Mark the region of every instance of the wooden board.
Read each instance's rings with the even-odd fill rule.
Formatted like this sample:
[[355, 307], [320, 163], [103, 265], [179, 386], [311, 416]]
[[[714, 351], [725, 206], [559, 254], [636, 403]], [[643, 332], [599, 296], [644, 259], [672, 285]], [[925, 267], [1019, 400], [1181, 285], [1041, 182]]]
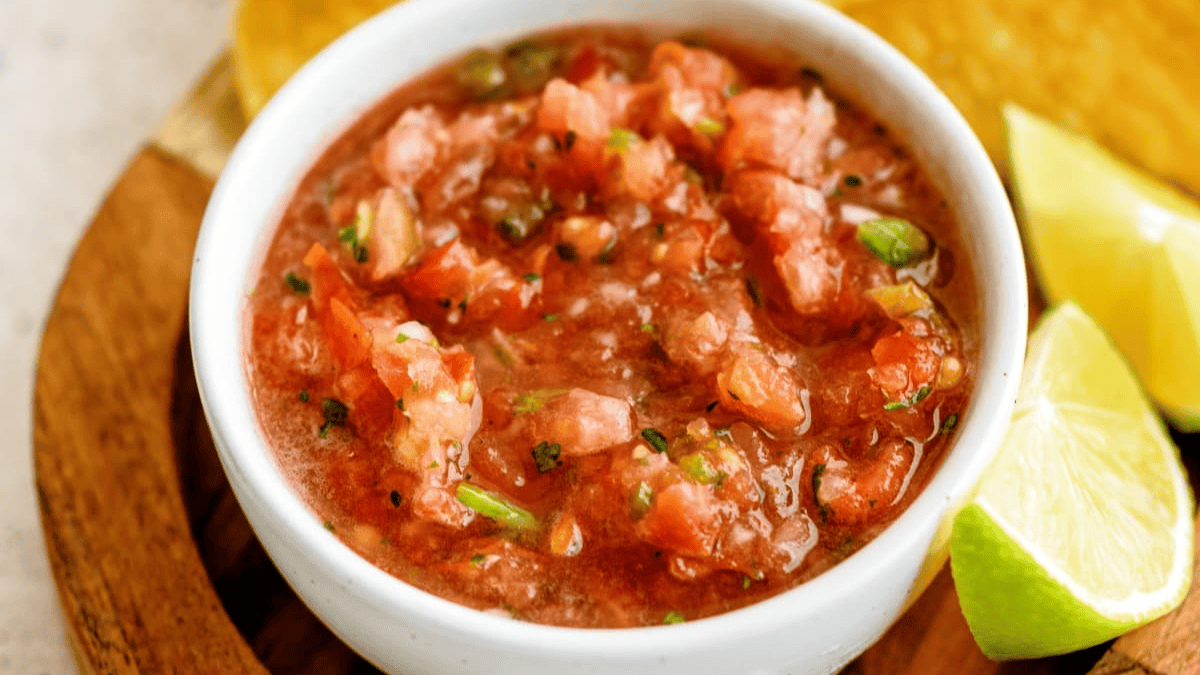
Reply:
[[[35, 384], [34, 453], [38, 497], [47, 549], [81, 669], [90, 673], [356, 674], [377, 672], [336, 639], [291, 592], [255, 539], [222, 474], [200, 406], [192, 371], [186, 327], [187, 287], [192, 248], [212, 182], [244, 126], [231, 85], [227, 59], [218, 62], [124, 171], [81, 240], [57, 295], [43, 337]], [[844, 671], [856, 675], [907, 675], [1080, 674], [1107, 675], [1182, 675], [1200, 672], [1200, 591], [1172, 614], [1107, 646], [1055, 659], [999, 664], [988, 661], [973, 643], [962, 616], [947, 569], [911, 609], [877, 644]], [[1178, 439], [1194, 448], [1196, 439]]]

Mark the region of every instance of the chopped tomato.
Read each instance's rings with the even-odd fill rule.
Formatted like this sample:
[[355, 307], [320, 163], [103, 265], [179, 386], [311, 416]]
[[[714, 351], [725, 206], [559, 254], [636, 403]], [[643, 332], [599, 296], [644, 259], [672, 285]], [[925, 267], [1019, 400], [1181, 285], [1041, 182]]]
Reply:
[[834, 108], [819, 90], [814, 88], [806, 102], [802, 97], [799, 89], [793, 88], [780, 91], [754, 88], [735, 96], [726, 104], [731, 123], [718, 152], [718, 161], [725, 171], [730, 172], [742, 166], [761, 165], [779, 170], [796, 180], [814, 179], [821, 170], [827, 144], [832, 136], [835, 124]]
[[563, 395], [551, 398], [538, 410], [527, 415], [528, 433], [534, 439], [560, 444], [564, 456], [582, 456], [598, 452], [633, 439], [634, 435], [631, 405], [622, 400], [575, 387]]
[[912, 401], [923, 388], [932, 386], [941, 365], [940, 342], [934, 337], [918, 338], [906, 331], [898, 331], [877, 340], [871, 351], [876, 365], [871, 371], [872, 380], [882, 389], [891, 402]]
[[711, 554], [720, 529], [720, 513], [716, 501], [708, 487], [689, 482], [679, 482], [669, 486], [654, 496], [651, 508], [637, 524], [636, 529], [645, 540], [684, 555], [702, 557]]
[[807, 416], [800, 397], [800, 387], [792, 378], [786, 369], [776, 364], [765, 354], [748, 345], [740, 347], [734, 358], [717, 374], [718, 396], [722, 404], [732, 409], [737, 410], [768, 426], [784, 429], [796, 426], [804, 422]]

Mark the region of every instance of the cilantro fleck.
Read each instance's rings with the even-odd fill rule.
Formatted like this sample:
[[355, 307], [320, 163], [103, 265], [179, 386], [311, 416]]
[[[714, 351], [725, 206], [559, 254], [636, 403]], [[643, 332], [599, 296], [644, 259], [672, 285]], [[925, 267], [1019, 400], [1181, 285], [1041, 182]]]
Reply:
[[307, 281], [299, 277], [294, 273], [290, 271], [285, 275], [285, 283], [294, 291], [302, 295], [308, 295], [311, 290], [311, 284]]
[[535, 273], [530, 272], [523, 276], [524, 280], [531, 283], [535, 282], [541, 279], [541, 276]]
[[561, 445], [557, 443], [551, 444], [543, 440], [534, 447], [531, 453], [538, 471], [542, 475], [562, 465], [560, 457], [561, 451]]
[[755, 306], [760, 308], [764, 306], [764, 299], [760, 283], [755, 277], [747, 277], [745, 281], [746, 290], [748, 294]]
[[335, 526], [331, 521], [327, 520], [322, 524], [328, 531], [333, 532], [335, 531]]
[[951, 433], [956, 427], [958, 423], [958, 416], [956, 412], [947, 417], [941, 426], [940, 433], [947, 435]]
[[828, 518], [829, 509], [827, 505], [822, 503], [819, 495], [823, 474], [826, 469], [826, 463], [818, 463], [813, 467], [811, 483], [812, 483], [813, 497], [814, 504], [819, 508], [819, 518], [821, 523], [825, 523]]
[[845, 176], [843, 181], [846, 187], [851, 188], [856, 188], [862, 186], [863, 182], [862, 178], [856, 174], [849, 174]]
[[680, 613], [676, 611], [670, 611], [663, 617], [663, 624], [677, 624], [686, 622], [686, 618]]
[[411, 338], [409, 336], [403, 333], [398, 333], [396, 337], [395, 342], [399, 344], [403, 344]]
[[434, 460], [428, 464], [426, 468], [429, 469], [434, 469], [439, 468], [440, 465], [438, 461]]
[[348, 417], [349, 411], [347, 406], [339, 400], [331, 398], [326, 398], [322, 400], [322, 410], [324, 421], [319, 430], [318, 438], [325, 438], [330, 428], [336, 426], [345, 427]]
[[396, 400], [396, 406], [401, 412], [405, 411], [405, 404], [403, 398], [401, 398]]
[[661, 453], [666, 452], [668, 448], [667, 440], [661, 432], [653, 428], [646, 428], [641, 431], [641, 435], [651, 446], [656, 452]]
[[884, 410], [890, 412], [912, 407], [927, 397], [933, 391], [929, 385], [921, 387], [910, 399], [899, 401], [888, 401], [883, 406]]
[[724, 89], [723, 93], [726, 98], [731, 98], [739, 93], [740, 93], [740, 87], [736, 84], [728, 84]]
[[719, 403], [719, 400], [714, 400], [708, 404], [705, 408], [705, 413], [710, 413], [716, 408]]
[[803, 77], [819, 82], [823, 81], [823, 75], [814, 68], [807, 66], [801, 69], [800, 74]]
[[542, 318], [547, 322], [555, 322], [559, 317], [555, 314], [544, 314]]
[[367, 261], [368, 257], [366, 247], [359, 241], [358, 228], [357, 224], [353, 224], [340, 229], [338, 233], [338, 239], [349, 247], [353, 258], [356, 262], [363, 263]]
[[310, 400], [310, 396], [309, 392], [305, 389], [300, 391], [299, 396], [299, 400], [302, 402], [307, 402]]
[[572, 262], [576, 260], [577, 254], [575, 247], [569, 243], [565, 242], [560, 242], [555, 245], [555, 251], [560, 259], [566, 262]]
[[470, 564], [474, 565], [478, 565], [485, 561], [485, 557], [483, 553], [479, 553], [474, 555], [470, 558]]
[[569, 152], [572, 148], [575, 143], [577, 138], [577, 133], [573, 130], [567, 130], [564, 136], [563, 144], [565, 150]]
[[656, 325], [652, 323], [643, 323], [640, 327], [641, 332], [647, 333], [652, 335], [657, 333], [658, 329]]
[[665, 230], [665, 223], [659, 222], [654, 225], [655, 234], [658, 239], [663, 239]]
[[389, 498], [392, 505], [397, 508], [401, 505], [402, 500], [402, 496], [397, 490], [392, 490], [389, 495]]
[[742, 585], [742, 589], [744, 590], [748, 589], [752, 582], [749, 576], [743, 576]]

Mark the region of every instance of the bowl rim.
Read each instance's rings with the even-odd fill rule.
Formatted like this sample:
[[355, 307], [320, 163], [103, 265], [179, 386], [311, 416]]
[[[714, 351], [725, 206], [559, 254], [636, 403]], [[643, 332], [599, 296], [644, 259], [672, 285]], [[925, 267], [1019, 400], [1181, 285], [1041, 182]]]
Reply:
[[[248, 128], [230, 158], [210, 198], [194, 254], [189, 313], [192, 349], [200, 393], [223, 464], [231, 482], [252, 485], [252, 495], [237, 494], [244, 509], [264, 508], [303, 552], [348, 581], [343, 590], [393, 616], [404, 616], [435, 628], [473, 635], [510, 648], [585, 658], [620, 652], [622, 660], [659, 656], [688, 649], [701, 642], [726, 643], [823, 608], [833, 608], [861, 581], [886, 572], [932, 519], [950, 504], [965, 498], [1001, 444], [1014, 405], [1025, 348], [1028, 313], [1023, 257], [1009, 201], [992, 164], [975, 135], [953, 105], [915, 65], [872, 32], [836, 10], [812, 0], [729, 0], [780, 11], [851, 39], [876, 69], [899, 79], [943, 126], [944, 136], [979, 187], [984, 214], [974, 224], [987, 223], [980, 236], [997, 250], [977, 256], [975, 267], [980, 303], [989, 298], [992, 305], [980, 308], [980, 364], [968, 414], [964, 415], [957, 437], [924, 489], [890, 525], [847, 559], [806, 582], [770, 598], [712, 617], [664, 628], [582, 629], [516, 622], [460, 605], [408, 585], [361, 558], [325, 529], [301, 498], [293, 492], [256, 427], [244, 364], [244, 295], [230, 295], [230, 275], [239, 278], [238, 289], [247, 289], [259, 267], [255, 252], [245, 253], [251, 265], [239, 271], [222, 252], [229, 239], [222, 234], [239, 223], [239, 197], [255, 186], [256, 172], [290, 120], [312, 109], [321, 84], [345, 69], [344, 64], [391, 35], [398, 24], [424, 21], [469, 7], [477, 0], [407, 0], [368, 20], [325, 49], [287, 82]], [[998, 267], [997, 291], [982, 283], [979, 259], [997, 257], [1011, 261]], [[263, 248], [279, 218], [268, 218], [254, 227], [256, 245]], [[301, 177], [342, 128], [325, 120], [335, 128], [305, 165], [293, 168]], [[291, 189], [275, 197], [278, 212], [290, 197]], [[452, 54], [441, 52], [431, 62], [440, 62]], [[1000, 322], [995, 335], [987, 334], [988, 326]], [[230, 325], [230, 310], [239, 319]], [[364, 111], [349, 113], [351, 121]], [[838, 87], [853, 93], [855, 86]]]

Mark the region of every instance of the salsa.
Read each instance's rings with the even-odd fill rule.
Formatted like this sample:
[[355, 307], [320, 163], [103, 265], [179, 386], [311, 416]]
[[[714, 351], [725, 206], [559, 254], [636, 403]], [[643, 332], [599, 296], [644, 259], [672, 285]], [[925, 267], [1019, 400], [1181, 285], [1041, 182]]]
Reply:
[[334, 142], [299, 185], [272, 240], [248, 303], [248, 374], [261, 426], [288, 477], [326, 527], [366, 559], [410, 584], [462, 604], [532, 622], [583, 627], [622, 627], [687, 621], [740, 607], [796, 586], [855, 552], [904, 510], [938, 467], [973, 386], [977, 300], [948, 205], [901, 143], [798, 58], [705, 35], [658, 42], [628, 27], [591, 27], [529, 38], [495, 51], [478, 50], [399, 89]]

